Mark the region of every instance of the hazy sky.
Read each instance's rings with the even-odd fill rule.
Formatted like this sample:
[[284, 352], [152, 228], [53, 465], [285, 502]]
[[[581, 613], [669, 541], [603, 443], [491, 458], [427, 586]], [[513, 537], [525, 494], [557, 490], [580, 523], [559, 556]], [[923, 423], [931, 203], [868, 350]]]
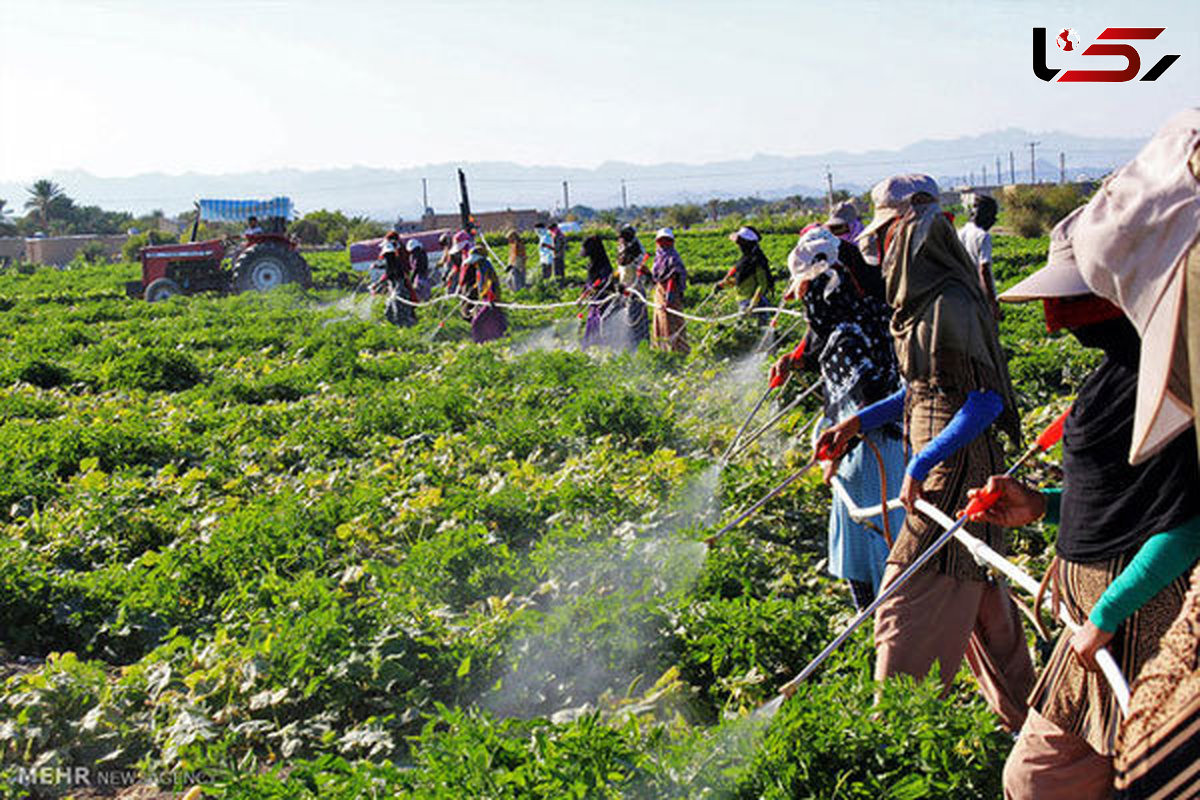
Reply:
[[[105, 177], [152, 171], [221, 173], [281, 167], [406, 166], [452, 161], [506, 160], [527, 164], [591, 166], [607, 160], [703, 162], [766, 153], [791, 155], [832, 150], [892, 149], [923, 138], [946, 138], [1012, 126], [1098, 135], [1145, 136], [1172, 113], [1200, 99], [1200, 2], [814, 2], [599, 0], [585, 3], [334, 0], [0, 0], [0, 180], [26, 180], [56, 169], [80, 168]], [[1182, 56], [1156, 83], [1046, 84], [1031, 74], [1031, 27], [1075, 28], [1086, 47], [1106, 26], [1166, 26], [1158, 41], [1140, 44], [1144, 71], [1165, 52]], [[1050, 66], [1082, 66], [1077, 55], [1061, 53], [1050, 43]], [[1118, 68], [1121, 60], [1092, 57], [1089, 66]]]

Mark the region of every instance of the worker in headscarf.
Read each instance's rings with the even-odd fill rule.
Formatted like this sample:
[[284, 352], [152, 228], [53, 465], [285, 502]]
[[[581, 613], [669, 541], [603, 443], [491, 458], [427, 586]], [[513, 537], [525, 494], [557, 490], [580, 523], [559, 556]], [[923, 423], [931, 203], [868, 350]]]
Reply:
[[[834, 425], [900, 390], [900, 378], [889, 329], [890, 309], [883, 301], [864, 292], [848, 269], [838, 261], [839, 246], [846, 244], [819, 225], [804, 234], [788, 258], [793, 281], [784, 298], [803, 300], [809, 332], [794, 351], [781, 357], [770, 371], [772, 380], [798, 370], [816, 372], [822, 383], [825, 425]], [[892, 532], [900, 529], [905, 512], [895, 508], [882, 523], [882, 530], [854, 520], [840, 494], [835, 493], [830, 509], [828, 570], [848, 583], [855, 607], [862, 610], [874, 600], [883, 575]], [[836, 476], [857, 506], [864, 507], [886, 501], [887, 489], [899, 489], [905, 465], [901, 425], [892, 423], [864, 435], [863, 440], [836, 464]], [[834, 476], [834, 462], [825, 462], [827, 480]]]
[[541, 279], [543, 283], [549, 281], [553, 272], [555, 256], [555, 241], [553, 233], [548, 229], [545, 223], [540, 221], [534, 224], [534, 232], [538, 242], [538, 251]]
[[823, 226], [834, 235], [845, 242], [854, 243], [863, 230], [863, 224], [852, 201], [842, 201], [835, 205]]
[[521, 291], [526, 285], [526, 251], [525, 244], [517, 230], [509, 230], [506, 237], [509, 248], [509, 262], [507, 268], [507, 281], [509, 288], [515, 291]]
[[[438, 283], [448, 282], [450, 274], [457, 276], [461, 261], [461, 253], [453, 253], [453, 241], [450, 232], [444, 232], [439, 235], [438, 240], [440, 255], [433, 274], [431, 276], [431, 280]], [[447, 292], [451, 290], [447, 284]]]
[[[965, 505], [967, 491], [1001, 470], [1003, 453], [995, 432], [1002, 428], [1014, 442], [1020, 439], [1019, 418], [996, 325], [976, 279], [976, 272], [939, 204], [937, 183], [927, 175], [898, 175], [880, 182], [871, 192], [876, 216], [863, 234], [877, 234], [882, 245], [884, 284], [893, 314], [890, 326], [904, 389], [823, 432], [817, 448], [841, 453], [856, 434], [903, 420], [910, 457], [899, 496], [909, 512], [890, 552], [882, 584], [893, 581], [942, 533], [939, 525], [914, 510], [915, 500], [925, 498], [949, 516]], [[923, 678], [936, 661], [947, 689], [965, 655], [982, 693], [1005, 727], [1016, 732], [1024, 721], [1034, 670], [1017, 611], [1005, 585], [992, 583], [963, 546], [953, 540], [878, 607], [875, 618], [876, 678], [880, 680], [901, 673]], [[992, 525], [967, 525], [971, 533], [1002, 554], [1007, 550], [1003, 531]]]
[[384, 262], [384, 270], [376, 286], [372, 287], [372, 292], [381, 289], [387, 292], [387, 300], [385, 308], [385, 318], [397, 326], [408, 327], [416, 323], [415, 307], [411, 304], [416, 302], [417, 297], [411, 281], [409, 258], [406, 250], [401, 246], [398, 233], [393, 230], [388, 233], [381, 244], [381, 257]]
[[1019, 527], [1043, 517], [1058, 525], [1055, 559], [1048, 570], [1056, 596], [1083, 629], [1075, 635], [1064, 631], [1030, 697], [1030, 712], [1004, 771], [1005, 797], [1015, 799], [1069, 796], [1086, 800], [1112, 797], [1114, 748], [1121, 714], [1108, 684], [1095, 671], [1095, 652], [1107, 645], [1126, 679], [1135, 680], [1182, 606], [1187, 587], [1186, 570], [1200, 555], [1200, 467], [1191, 455], [1191, 442], [1182, 437], [1135, 467], [1124, 462], [1132, 438], [1140, 345], [1138, 333], [1119, 308], [1091, 293], [1075, 265], [1070, 235], [1078, 210], [1053, 229], [1048, 265], [1000, 296], [1001, 301], [1043, 300], [1048, 331], [1068, 329], [1081, 344], [1103, 350], [1105, 358], [1082, 384], [1063, 429], [1063, 490], [1040, 493], [1012, 477], [992, 476], [984, 488], [1000, 492], [1000, 500], [979, 518], [991, 524]]
[[996, 220], [998, 209], [997, 203], [991, 196], [979, 195], [974, 197], [970, 204], [970, 218], [958, 232], [958, 236], [972, 262], [976, 264], [981, 287], [993, 310], [994, 316], [1000, 320], [1001, 313], [996, 298], [996, 292], [992, 270], [992, 243], [990, 231]]
[[[760, 234], [751, 226], [742, 226], [728, 237], [739, 247], [740, 258], [724, 279], [717, 284], [718, 288], [724, 288], [732, 285], [736, 288], [739, 309], [744, 313], [751, 313], [756, 309], [767, 306], [774, 288], [774, 282], [769, 263], [760, 245]], [[766, 314], [754, 314], [759, 325], [766, 325], [769, 321]]]
[[432, 277], [430, 273], [429, 258], [419, 239], [413, 237], [407, 240], [406, 249], [409, 255], [413, 287], [420, 302], [428, 302], [431, 296], [432, 288]]
[[548, 230], [552, 237], [553, 251], [553, 271], [561, 288], [565, 280], [565, 263], [567, 243], [567, 238], [557, 222], [552, 222], [549, 226]]
[[581, 254], [587, 262], [587, 283], [579, 301], [587, 304], [585, 329], [581, 345], [584, 350], [594, 345], [616, 347], [621, 345], [624, 332], [621, 328], [622, 321], [617, 318], [621, 309], [620, 294], [617, 290], [618, 282], [607, 253], [599, 236], [594, 234], [586, 237], [582, 245]]
[[[1081, 276], [1091, 290], [1121, 308], [1141, 336], [1136, 397], [1128, 460], [1137, 465], [1170, 447], [1179, 438], [1200, 444], [1200, 221], [1200, 109], [1192, 108], [1171, 117], [1134, 159], [1113, 173], [1083, 208], [1070, 237]], [[1200, 797], [1200, 725], [1200, 580], [1200, 566], [1192, 567], [1189, 589], [1181, 611], [1163, 638], [1157, 655], [1144, 665], [1133, 687], [1129, 717], [1123, 722], [1116, 746], [1117, 797]]]
[[495, 305], [500, 299], [500, 282], [494, 267], [487, 258], [484, 246], [477, 244], [472, 247], [463, 265], [464, 274], [470, 269], [470, 279], [474, 281], [473, 293], [478, 302], [472, 304], [470, 317], [472, 337], [476, 343], [483, 343], [503, 336], [507, 330], [507, 319], [502, 309]]
[[650, 327], [645, 304], [642, 299], [646, 294], [649, 275], [645, 266], [648, 256], [637, 237], [636, 229], [631, 225], [626, 224], [619, 229], [617, 240], [617, 267], [621, 286], [623, 290], [624, 320], [627, 330], [625, 341], [631, 348], [635, 348], [643, 341], [648, 340]]
[[657, 349], [687, 354], [690, 349], [686, 337], [686, 320], [674, 313], [682, 310], [684, 293], [686, 288], [687, 274], [682, 259], [674, 246], [675, 238], [671, 228], [661, 228], [656, 235], [656, 249], [651, 276], [655, 286], [654, 301], [656, 305], [653, 323], [652, 344]]

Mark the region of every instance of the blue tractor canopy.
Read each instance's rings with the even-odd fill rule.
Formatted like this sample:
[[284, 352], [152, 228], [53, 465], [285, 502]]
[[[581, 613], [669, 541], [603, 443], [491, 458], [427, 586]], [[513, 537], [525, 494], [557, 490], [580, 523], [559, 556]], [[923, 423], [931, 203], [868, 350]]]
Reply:
[[237, 223], [244, 223], [251, 215], [261, 220], [276, 218], [291, 220], [294, 212], [291, 199], [286, 197], [278, 197], [268, 200], [244, 200], [202, 199], [198, 201], [199, 219], [206, 221]]

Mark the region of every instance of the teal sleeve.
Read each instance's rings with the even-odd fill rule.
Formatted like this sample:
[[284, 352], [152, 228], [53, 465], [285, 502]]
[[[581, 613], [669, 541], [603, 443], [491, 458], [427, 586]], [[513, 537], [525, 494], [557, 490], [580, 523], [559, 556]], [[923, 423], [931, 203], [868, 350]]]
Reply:
[[1051, 524], [1058, 524], [1060, 520], [1062, 488], [1049, 488], [1041, 490], [1046, 502], [1045, 513], [1042, 520]]
[[1200, 515], [1178, 527], [1152, 536], [1143, 545], [1133, 559], [1106, 590], [1089, 615], [1089, 619], [1097, 628], [1111, 633], [1127, 618], [1164, 588], [1190, 568], [1200, 556]]

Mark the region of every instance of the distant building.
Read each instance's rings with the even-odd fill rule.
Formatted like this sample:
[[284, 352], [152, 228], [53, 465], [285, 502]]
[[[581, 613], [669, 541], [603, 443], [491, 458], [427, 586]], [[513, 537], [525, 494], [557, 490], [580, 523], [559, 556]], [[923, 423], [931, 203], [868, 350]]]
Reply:
[[[512, 229], [523, 231], [532, 229], [536, 222], [549, 222], [549, 217], [546, 213], [532, 209], [524, 209], [518, 210], [509, 209], [500, 211], [477, 212], [472, 215], [476, 223], [483, 232], [501, 232]], [[447, 214], [438, 214], [428, 211], [419, 222], [399, 222], [396, 229], [401, 233], [442, 228], [458, 228], [462, 222], [459, 213]]]
[[69, 263], [80, 249], [93, 243], [98, 243], [103, 246], [110, 259], [118, 258], [128, 237], [125, 233], [114, 235], [82, 235], [30, 238], [24, 240], [25, 248], [23, 260], [30, 263], [59, 266]]

